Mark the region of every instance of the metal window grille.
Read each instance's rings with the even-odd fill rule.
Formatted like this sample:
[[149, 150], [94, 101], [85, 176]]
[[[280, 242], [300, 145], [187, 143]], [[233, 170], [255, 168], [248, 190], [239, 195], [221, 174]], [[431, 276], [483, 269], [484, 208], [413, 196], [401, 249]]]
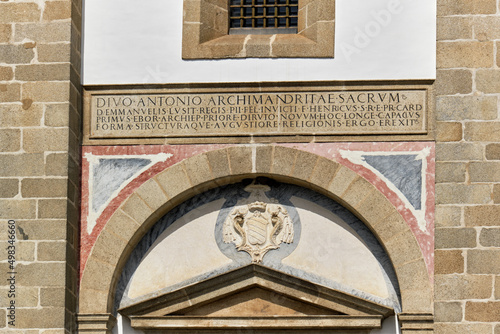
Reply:
[[265, 34], [284, 33], [297, 33], [298, 9], [298, 0], [230, 0], [230, 9], [229, 18], [230, 34], [249, 33]]

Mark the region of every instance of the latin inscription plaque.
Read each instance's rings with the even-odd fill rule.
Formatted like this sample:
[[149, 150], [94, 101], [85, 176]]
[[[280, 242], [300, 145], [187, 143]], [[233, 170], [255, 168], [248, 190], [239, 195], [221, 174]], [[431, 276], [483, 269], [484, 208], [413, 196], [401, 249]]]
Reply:
[[427, 130], [427, 89], [379, 90], [271, 92], [203, 93], [182, 93], [92, 94], [88, 102], [90, 106], [89, 131], [90, 138], [133, 138], [178, 137], [243, 136], [318, 135], [398, 134], [425, 134]]

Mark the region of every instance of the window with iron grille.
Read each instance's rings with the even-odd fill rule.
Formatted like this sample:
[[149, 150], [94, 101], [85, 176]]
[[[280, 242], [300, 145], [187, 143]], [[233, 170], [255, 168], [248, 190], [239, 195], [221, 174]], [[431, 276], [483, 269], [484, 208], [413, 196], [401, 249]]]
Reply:
[[298, 0], [230, 0], [229, 17], [229, 34], [297, 34], [298, 12]]

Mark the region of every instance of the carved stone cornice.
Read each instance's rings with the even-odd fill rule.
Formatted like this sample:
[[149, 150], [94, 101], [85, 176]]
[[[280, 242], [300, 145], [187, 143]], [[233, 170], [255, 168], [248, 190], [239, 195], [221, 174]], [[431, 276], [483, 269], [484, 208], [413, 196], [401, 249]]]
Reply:
[[423, 334], [428, 333], [433, 333], [434, 325], [434, 318], [432, 314], [405, 313], [400, 313], [402, 314], [398, 314], [398, 318], [401, 325], [402, 334], [407, 333], [412, 333], [416, 331]]
[[83, 333], [106, 334], [110, 334], [112, 329], [116, 323], [116, 318], [111, 314], [78, 314], [77, 317], [78, 329], [78, 333]]

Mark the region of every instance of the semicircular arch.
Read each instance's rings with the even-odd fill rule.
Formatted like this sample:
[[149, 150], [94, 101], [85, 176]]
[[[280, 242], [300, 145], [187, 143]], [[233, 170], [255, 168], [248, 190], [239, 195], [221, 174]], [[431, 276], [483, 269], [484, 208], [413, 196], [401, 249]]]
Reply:
[[159, 218], [176, 206], [198, 193], [227, 184], [259, 176], [266, 176], [280, 181], [310, 188], [339, 202], [362, 220], [373, 232], [385, 249], [394, 267], [400, 285], [403, 313], [418, 314], [432, 314], [432, 290], [424, 259], [414, 235], [397, 210], [381, 192], [369, 182], [348, 168], [334, 161], [308, 152], [276, 145], [255, 145], [231, 147], [207, 152], [189, 158], [166, 169], [144, 183], [120, 205], [111, 217], [97, 239], [88, 258], [82, 277], [80, 287], [79, 310], [80, 315], [112, 314], [114, 291], [122, 269], [134, 247]]

